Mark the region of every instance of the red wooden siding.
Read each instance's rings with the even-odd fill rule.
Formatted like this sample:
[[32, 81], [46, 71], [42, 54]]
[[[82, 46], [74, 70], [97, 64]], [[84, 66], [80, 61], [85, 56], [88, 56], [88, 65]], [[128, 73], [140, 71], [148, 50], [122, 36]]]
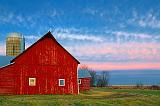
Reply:
[[16, 92], [16, 86], [17, 88], [16, 83], [18, 77], [18, 74], [16, 74], [16, 71], [18, 73], [18, 71], [15, 70], [17, 69], [13, 70], [13, 65], [10, 65], [10, 66], [3, 68], [0, 69], [0, 94], [16, 94], [17, 90]]
[[79, 87], [80, 91], [90, 90], [90, 82], [91, 78], [90, 77], [88, 78], [78, 78], [81, 79], [81, 84], [79, 84]]
[[[13, 86], [13, 90], [12, 93], [15, 94], [66, 94], [78, 94], [77, 74], [77, 70], [78, 62], [67, 52], [51, 37], [45, 37], [40, 41], [35, 44], [11, 62], [15, 62], [14, 63], [11, 68], [7, 67], [4, 68], [0, 70], [0, 75], [1, 77], [0, 84], [4, 81], [1, 81], [3, 78], [8, 79], [9, 73], [10, 74], [13, 74], [9, 77], [13, 79], [13, 82], [10, 82], [14, 85], [8, 84], [9, 86]], [[29, 86], [29, 78], [36, 78], [36, 86]], [[65, 86], [59, 86], [59, 79], [65, 79]], [[0, 86], [1, 89], [4, 83]], [[6, 73], [8, 74], [6, 77], [5, 74]]]

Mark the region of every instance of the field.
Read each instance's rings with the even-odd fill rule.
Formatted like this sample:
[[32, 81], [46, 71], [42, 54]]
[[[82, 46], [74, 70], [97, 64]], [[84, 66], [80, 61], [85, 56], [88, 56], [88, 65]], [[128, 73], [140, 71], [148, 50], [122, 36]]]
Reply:
[[82, 92], [78, 95], [20, 95], [0, 96], [0, 106], [160, 106], [160, 90], [150, 90], [132, 89], [118, 89], [100, 88], [92, 88], [92, 90], [86, 92]]

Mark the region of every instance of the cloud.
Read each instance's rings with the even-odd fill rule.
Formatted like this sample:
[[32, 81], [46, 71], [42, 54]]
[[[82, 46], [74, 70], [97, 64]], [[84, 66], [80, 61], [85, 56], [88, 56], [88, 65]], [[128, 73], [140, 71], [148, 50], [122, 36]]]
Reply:
[[26, 35], [24, 36], [26, 40], [38, 40], [40, 37], [41, 36], [31, 35]]
[[160, 29], [160, 20], [157, 15], [158, 14], [153, 13], [153, 11], [149, 11], [147, 14], [143, 15], [143, 16], [139, 14], [134, 10], [132, 14], [133, 14], [133, 17], [130, 19], [129, 19], [128, 23], [130, 24], [134, 24], [135, 25], [136, 24], [140, 26], [141, 27], [145, 27], [143, 28], [147, 27], [152, 28], [156, 28]]
[[[100, 18], [104, 20], [106, 20], [107, 17], [107, 21], [108, 20], [110, 19], [108, 15], [106, 18], [107, 12], [106, 14], [106, 10], [105, 12], [103, 8], [97, 8], [91, 7], [89, 8], [84, 8], [82, 11], [83, 13], [91, 16], [98, 16]], [[114, 8], [115, 11], [112, 13], [115, 13], [120, 12], [116, 9], [118, 8]], [[95, 17], [91, 17], [93, 18]]]
[[5, 55], [6, 53], [6, 49], [5, 44], [0, 44], [0, 55]]
[[[25, 17], [19, 14], [16, 14], [12, 12], [1, 12], [0, 18], [0, 22], [6, 24], [20, 25], [22, 25], [24, 24], [25, 20]], [[22, 23], [23, 23], [23, 24], [22, 24]]]
[[[52, 34], [58, 39], [61, 40], [67, 40], [65, 39], [69, 40], [82, 41], [86, 41], [99, 42], [103, 42], [103, 38], [95, 35], [88, 34], [84, 34], [74, 33], [76, 32], [73, 33], [70, 31], [66, 29], [64, 30], [56, 32], [55, 30]], [[43, 36], [43, 35], [42, 33], [40, 37], [40, 33], [39, 35], [25, 35], [25, 39], [28, 40], [35, 40], [33, 41], [37, 40]], [[50, 30], [52, 31], [51, 28]]]
[[160, 43], [147, 43], [129, 42], [127, 43], [123, 43], [119, 44], [115, 43], [97, 43], [88, 45], [84, 45], [66, 46], [67, 50], [68, 50], [77, 57], [81, 60], [84, 61], [89, 61], [87, 62], [94, 61], [102, 61], [107, 62], [105, 61], [118, 62], [160, 62]]
[[144, 18], [141, 18], [138, 22], [139, 25], [143, 27], [147, 27], [156, 28], [160, 28], [160, 22], [159, 18], [158, 20], [156, 16], [151, 13], [147, 13], [149, 14]]
[[108, 36], [106, 36], [106, 40], [109, 42], [116, 42], [120, 43], [131, 42], [159, 42], [160, 34], [155, 34], [151, 33], [150, 35], [150, 33], [136, 32], [123, 31], [119, 30], [120, 31], [107, 31], [104, 33]]
[[26, 43], [25, 45], [25, 49], [26, 49], [32, 45], [34, 43]]
[[89, 29], [85, 29], [67, 28], [56, 28], [56, 29], [48, 27], [46, 27], [42, 28], [46, 31], [40, 32], [39, 32], [37, 36], [33, 35], [24, 36], [27, 38], [25, 39], [35, 39], [35, 40], [39, 38], [45, 33], [48, 31], [51, 31], [54, 36], [58, 39], [62, 40], [66, 40], [83, 41], [101, 42], [113, 42], [117, 43], [132, 42], [158, 42], [159, 38], [160, 38], [160, 34], [152, 34], [140, 32], [123, 31], [119, 30], [115, 31], [109, 30], [104, 29], [99, 32], [96, 30], [93, 31]]
[[88, 14], [95, 15], [100, 12], [96, 9], [90, 8], [85, 8], [83, 11], [83, 12]]
[[[45, 10], [47, 9], [39, 11], [34, 13], [35, 14], [24, 14], [15, 12], [10, 10], [9, 12], [7, 9], [2, 9], [4, 10], [0, 10], [0, 24], [6, 24], [13, 25], [17, 27], [23, 27], [28, 29], [32, 28], [32, 29], [36, 27], [39, 30], [43, 23], [43, 26], [47, 25], [45, 23], [50, 24], [48, 25], [53, 24], [53, 20], [55, 20], [55, 17], [59, 15], [63, 15], [63, 13], [61, 11], [57, 12], [57, 11], [53, 9]], [[44, 19], [48, 21], [46, 21], [44, 22]]]
[[75, 28], [71, 28], [65, 29], [58, 28], [56, 29], [49, 29], [52, 31], [56, 38], [63, 40], [68, 39], [69, 40], [73, 40], [86, 41], [99, 42], [103, 42], [103, 40], [104, 38], [93, 34], [89, 34], [85, 33], [81, 34], [82, 32], [86, 32], [84, 30], [80, 29], [79, 30]]
[[63, 33], [59, 33], [55, 35], [60, 39], [64, 39], [75, 40], [80, 40], [85, 41], [83, 40], [87, 41], [100, 42], [104, 41], [103, 40], [102, 38], [92, 35], [76, 34]]
[[141, 33], [136, 33], [128, 32], [118, 31], [114, 31], [116, 32], [111, 32], [111, 34], [116, 34], [114, 35], [119, 36], [132, 37], [145, 39], [145, 38], [149, 38], [153, 37], [149, 34]]
[[110, 70], [108, 71], [117, 70], [135, 70], [139, 69], [137, 70], [142, 69], [152, 69], [152, 70], [154, 69], [159, 70], [160, 68], [160, 63], [135, 63], [137, 62], [133, 63], [121, 63], [107, 62], [96, 63], [92, 62], [89, 63], [88, 61], [87, 63], [83, 63], [86, 65], [91, 68], [95, 70]]

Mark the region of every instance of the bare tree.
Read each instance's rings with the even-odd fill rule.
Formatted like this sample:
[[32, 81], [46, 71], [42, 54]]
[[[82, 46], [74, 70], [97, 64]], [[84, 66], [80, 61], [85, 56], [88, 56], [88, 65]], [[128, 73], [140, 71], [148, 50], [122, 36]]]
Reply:
[[86, 65], [81, 65], [79, 68], [79, 70], [85, 70], [89, 71], [89, 67]]
[[97, 77], [97, 86], [100, 87], [104, 87], [108, 85], [109, 83], [109, 72], [107, 71], [102, 71], [100, 75], [98, 76]]
[[90, 70], [89, 72], [91, 76], [90, 86], [94, 87], [95, 86], [96, 78], [96, 72], [94, 70]]

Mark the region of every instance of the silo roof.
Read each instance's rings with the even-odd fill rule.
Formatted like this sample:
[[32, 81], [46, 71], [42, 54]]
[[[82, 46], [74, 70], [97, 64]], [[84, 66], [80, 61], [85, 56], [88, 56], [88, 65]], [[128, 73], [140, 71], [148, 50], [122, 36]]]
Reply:
[[17, 37], [22, 38], [23, 37], [22, 34], [15, 32], [11, 32], [13, 33], [9, 33], [7, 37]]

